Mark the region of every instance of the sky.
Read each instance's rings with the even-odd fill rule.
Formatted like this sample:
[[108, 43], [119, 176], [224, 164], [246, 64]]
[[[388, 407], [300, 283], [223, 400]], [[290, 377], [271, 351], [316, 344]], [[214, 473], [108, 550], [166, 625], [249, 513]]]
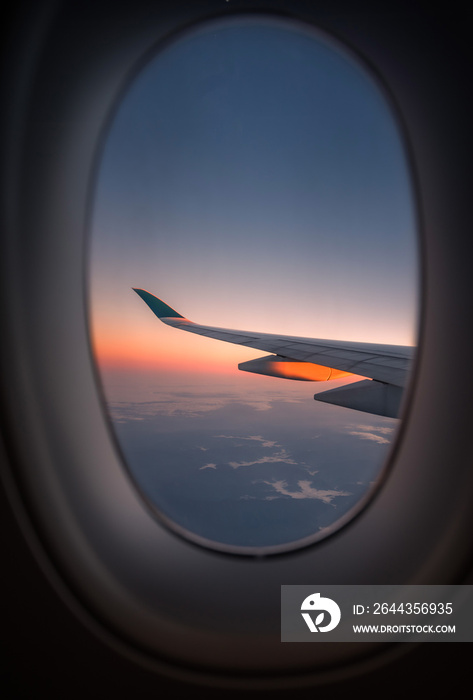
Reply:
[[[90, 241], [92, 322], [98, 350], [104, 361], [133, 365], [139, 358], [149, 366], [166, 361], [168, 368], [184, 369], [190, 351], [201, 362], [224, 370], [222, 353], [243, 362], [242, 351], [188, 336], [183, 353], [181, 339], [150, 324], [150, 312], [130, 289], [139, 286], [158, 296], [191, 320], [210, 325], [314, 337], [415, 345], [417, 300], [417, 258], [414, 207], [407, 164], [396, 123], [384, 95], [368, 73], [347, 54], [294, 25], [249, 20], [212, 25], [182, 37], [158, 53], [131, 83], [117, 111], [109, 133], [99, 171]], [[161, 346], [163, 342], [172, 349], [166, 360]]]
[[[184, 389], [192, 394], [196, 412], [216, 394], [221, 398], [214, 416], [236, 402], [228, 397], [257, 395], [275, 410], [271, 401], [307, 401], [314, 412], [313, 393], [331, 387], [239, 373], [237, 364], [261, 356], [261, 352], [181, 332], [161, 324], [131, 288], [146, 288], [186, 317], [198, 323], [238, 329], [321, 338], [408, 345], [416, 344], [419, 281], [415, 209], [410, 174], [398, 127], [383, 90], [361, 64], [332, 41], [300, 24], [252, 17], [207, 24], [189, 31], [160, 49], [130, 82], [111, 122], [98, 171], [89, 243], [89, 303], [92, 340], [107, 401], [115, 406], [154, 405], [159, 416], [163, 398], [173, 406]], [[323, 406], [336, 421], [346, 421], [347, 409]], [[118, 426], [123, 445], [139, 438]], [[239, 438], [253, 434], [242, 428]]]

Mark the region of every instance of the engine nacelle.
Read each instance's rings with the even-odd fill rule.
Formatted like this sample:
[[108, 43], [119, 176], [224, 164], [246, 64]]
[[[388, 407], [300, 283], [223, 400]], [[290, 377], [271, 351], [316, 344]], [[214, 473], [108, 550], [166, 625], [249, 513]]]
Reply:
[[326, 381], [346, 376], [351, 376], [351, 373], [338, 370], [328, 367], [307, 362], [291, 360], [277, 355], [269, 355], [264, 357], [238, 364], [239, 370], [265, 375], [303, 381]]

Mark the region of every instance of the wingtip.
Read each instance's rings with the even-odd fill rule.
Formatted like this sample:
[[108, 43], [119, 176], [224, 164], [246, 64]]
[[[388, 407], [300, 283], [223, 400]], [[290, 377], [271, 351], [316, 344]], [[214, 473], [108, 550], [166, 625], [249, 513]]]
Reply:
[[185, 318], [171, 307], [155, 296], [145, 290], [138, 288], [132, 288], [133, 291], [138, 294], [158, 318]]

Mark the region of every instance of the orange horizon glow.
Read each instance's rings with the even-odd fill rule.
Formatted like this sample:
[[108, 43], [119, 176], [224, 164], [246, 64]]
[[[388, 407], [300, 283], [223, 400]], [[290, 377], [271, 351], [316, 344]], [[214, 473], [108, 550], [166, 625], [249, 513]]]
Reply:
[[245, 348], [232, 344], [224, 343], [192, 334], [184, 334], [170, 328], [168, 329], [157, 326], [149, 329], [145, 327], [125, 327], [121, 330], [110, 327], [92, 331], [91, 342], [93, 353], [99, 367], [103, 370], [141, 371], [146, 370], [183, 373], [192, 372], [202, 374], [229, 375], [235, 376], [241, 374], [238, 368], [239, 362], [256, 357], [261, 351]]
[[113, 355], [102, 354], [95, 352], [94, 355], [98, 365], [103, 370], [118, 370], [131, 371], [156, 370], [170, 372], [189, 372], [205, 374], [232, 375], [240, 374], [237, 364], [233, 367], [226, 362], [218, 363], [213, 362], [195, 361], [195, 363], [188, 362], [171, 361], [167, 358], [153, 357], [131, 357], [126, 355], [117, 353]]

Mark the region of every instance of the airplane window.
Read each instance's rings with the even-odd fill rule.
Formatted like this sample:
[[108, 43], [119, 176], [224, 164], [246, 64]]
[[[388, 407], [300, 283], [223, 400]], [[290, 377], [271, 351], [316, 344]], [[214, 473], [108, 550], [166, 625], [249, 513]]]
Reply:
[[91, 338], [111, 426], [129, 474], [156, 515], [176, 532], [207, 546], [241, 553], [278, 552], [326, 537], [359, 512], [382, 482], [399, 426], [402, 402], [417, 338], [418, 270], [416, 215], [409, 168], [399, 126], [385, 93], [370, 72], [348, 50], [306, 25], [257, 15], [213, 21], [188, 31], [161, 47], [131, 81], [111, 121], [98, 170], [89, 247]]

